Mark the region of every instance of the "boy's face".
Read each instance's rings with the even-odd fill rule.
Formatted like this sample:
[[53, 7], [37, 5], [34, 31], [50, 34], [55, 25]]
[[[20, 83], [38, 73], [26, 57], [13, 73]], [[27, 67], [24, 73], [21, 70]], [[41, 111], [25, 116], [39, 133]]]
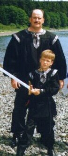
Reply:
[[41, 59], [40, 57], [40, 66], [43, 71], [48, 69], [48, 68], [52, 66], [53, 62], [50, 58], [46, 58], [42, 57]]

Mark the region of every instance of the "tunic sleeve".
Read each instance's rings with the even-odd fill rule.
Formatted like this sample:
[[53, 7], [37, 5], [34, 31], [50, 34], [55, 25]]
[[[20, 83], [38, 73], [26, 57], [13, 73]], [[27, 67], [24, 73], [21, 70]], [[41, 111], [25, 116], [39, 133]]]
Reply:
[[3, 68], [9, 72], [17, 76], [18, 72], [18, 57], [17, 57], [19, 49], [19, 43], [13, 35], [7, 47], [5, 55], [3, 64]]
[[45, 88], [43, 88], [39, 91], [42, 91], [40, 93], [45, 95], [45, 93], [48, 97], [48, 95], [52, 96], [58, 93], [60, 87], [58, 74], [57, 72], [55, 75], [51, 77], [51, 79], [45, 86]]
[[[52, 49], [55, 53], [56, 57], [53, 65], [53, 68], [58, 69], [59, 79], [62, 80], [66, 78], [66, 72], [67, 68], [66, 63], [66, 59], [64, 54], [63, 51], [61, 44], [58, 38], [55, 40], [53, 38], [52, 45]], [[53, 43], [53, 41], [54, 41], [54, 42]]]

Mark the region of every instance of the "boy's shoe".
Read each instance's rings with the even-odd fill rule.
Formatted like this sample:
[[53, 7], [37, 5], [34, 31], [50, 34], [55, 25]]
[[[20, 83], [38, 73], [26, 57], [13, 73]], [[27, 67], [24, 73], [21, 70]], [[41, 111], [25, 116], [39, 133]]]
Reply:
[[53, 152], [52, 149], [48, 149], [48, 156], [53, 156]]

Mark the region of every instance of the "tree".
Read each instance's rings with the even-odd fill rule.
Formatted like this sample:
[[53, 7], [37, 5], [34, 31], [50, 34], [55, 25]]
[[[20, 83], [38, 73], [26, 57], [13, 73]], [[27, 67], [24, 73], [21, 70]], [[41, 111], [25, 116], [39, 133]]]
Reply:
[[31, 11], [32, 10], [36, 8], [43, 9], [45, 12], [45, 21], [44, 25], [49, 27], [53, 27], [57, 28], [61, 26], [64, 27], [68, 26], [68, 2], [61, 2], [63, 1], [57, 2], [50, 2], [42, 1], [26, 0], [0, 0], [0, 22], [3, 24], [8, 24], [13, 23], [17, 24], [16, 23], [24, 25], [22, 24], [28, 24], [28, 16], [30, 15]]
[[48, 15], [48, 11], [47, 13], [45, 9], [44, 11], [44, 18], [45, 16], [44, 26], [46, 26], [50, 27], [51, 19], [49, 13]]
[[68, 19], [65, 13], [60, 12], [61, 25], [61, 27], [66, 27], [68, 23]]
[[0, 6], [0, 23], [5, 24], [3, 25], [7, 25], [9, 22], [7, 17], [7, 13], [4, 7], [2, 6]]
[[21, 9], [14, 6], [4, 6], [2, 7], [1, 5], [0, 10], [0, 22], [2, 22], [4, 24], [8, 24], [12, 23], [17, 24], [24, 25], [28, 24], [28, 17], [25, 11]]
[[7, 6], [12, 5], [17, 6], [18, 5], [18, 1], [20, 0], [0, 0], [0, 5], [5, 6], [6, 5]]
[[50, 27], [55, 28], [59, 28], [61, 24], [61, 22], [60, 17], [58, 13], [49, 12], [50, 18], [51, 20]]

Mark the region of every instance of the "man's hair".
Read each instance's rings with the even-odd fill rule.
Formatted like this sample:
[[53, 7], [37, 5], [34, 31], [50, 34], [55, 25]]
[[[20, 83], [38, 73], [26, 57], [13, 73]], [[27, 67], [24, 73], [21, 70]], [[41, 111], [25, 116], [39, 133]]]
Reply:
[[55, 55], [53, 51], [49, 49], [45, 50], [41, 53], [40, 59], [41, 57], [42, 59], [42, 57], [51, 59], [53, 62], [55, 59]]
[[41, 9], [33, 9], [30, 13], [29, 17], [30, 16], [31, 17], [33, 12], [36, 10], [40, 10], [42, 13], [44, 18], [44, 11]]

